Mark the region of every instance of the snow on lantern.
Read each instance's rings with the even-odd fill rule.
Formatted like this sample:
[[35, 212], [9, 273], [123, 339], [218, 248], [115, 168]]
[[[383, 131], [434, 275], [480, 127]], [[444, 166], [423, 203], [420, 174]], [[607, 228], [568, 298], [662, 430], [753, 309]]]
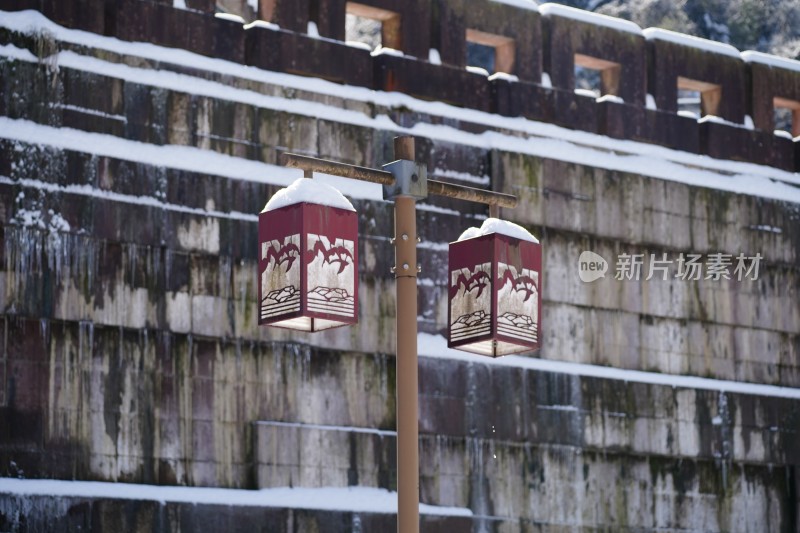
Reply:
[[300, 178], [288, 187], [277, 192], [269, 201], [259, 216], [259, 299], [260, 303], [259, 324], [308, 331], [316, 331], [356, 323], [358, 315], [357, 290], [357, 215], [351, 203], [335, 188], [312, 179]]
[[521, 226], [494, 218], [489, 218], [478, 228], [468, 228], [456, 242], [449, 244], [449, 331], [448, 346], [454, 348], [494, 357], [537, 349], [539, 345], [541, 305], [540, 293], [541, 283], [541, 246], [536, 238]]

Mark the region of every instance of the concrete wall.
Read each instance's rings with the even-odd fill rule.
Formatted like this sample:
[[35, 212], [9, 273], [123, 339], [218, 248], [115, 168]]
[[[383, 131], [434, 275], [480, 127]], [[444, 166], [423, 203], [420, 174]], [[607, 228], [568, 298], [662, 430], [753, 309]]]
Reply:
[[[785, 67], [746, 63], [740, 59], [678, 43], [654, 39], [645, 45], [642, 37], [615, 28], [593, 24], [558, 15], [540, 16], [539, 12], [489, 0], [470, 1], [468, 7], [462, 0], [366, 1], [361, 4], [399, 14], [403, 57], [370, 54], [343, 43], [346, 1], [262, 0], [257, 14], [240, 2], [220, 2], [220, 7], [247, 19], [268, 19], [281, 29], [256, 27], [244, 31], [241, 24], [213, 17], [215, 3], [205, 0], [188, 3], [189, 10], [173, 8], [171, 3], [148, 0], [57, 2], [39, 0], [3, 0], [0, 9], [39, 9], [58, 23], [131, 41], [144, 41], [272, 70], [297, 73], [380, 90], [397, 91], [431, 100], [441, 100], [469, 108], [553, 122], [566, 127], [706, 154], [714, 158], [748, 161], [793, 171], [800, 169], [797, 143], [772, 134], [773, 96], [799, 101], [796, 88], [800, 72]], [[514, 40], [516, 81], [494, 80], [465, 71], [467, 30], [474, 30]], [[620, 64], [623, 107], [574, 94], [572, 69], [576, 52]], [[716, 113], [730, 124], [702, 123], [677, 115], [677, 76], [720, 85], [722, 95]], [[309, 20], [316, 23], [323, 40], [306, 35]], [[436, 49], [443, 64], [428, 63], [428, 47]], [[645, 108], [645, 94], [653, 94], [659, 111]], [[540, 85], [543, 70], [551, 76], [553, 88]], [[747, 113], [751, 115], [756, 129], [745, 128]]]
[[[190, 171], [136, 159], [138, 154], [96, 155], [92, 146], [59, 147], [6, 135], [0, 144], [0, 470], [1, 475], [239, 488], [340, 485], [394, 488], [394, 295], [390, 271], [392, 214], [386, 202], [359, 200], [359, 325], [310, 335], [257, 327], [256, 214], [277, 188], [263, 181]], [[274, 104], [259, 105], [158, 87], [148, 82], [38, 62], [0, 59], [0, 110], [5, 117], [126, 141], [129, 147], [188, 146], [246, 161], [275, 162], [286, 149], [373, 167], [390, 160], [395, 127], [449, 125], [464, 142], [418, 135], [417, 153], [433, 174], [516, 194], [521, 206], [502, 215], [527, 227], [544, 242], [543, 341], [540, 359], [789, 387], [800, 387], [800, 228], [796, 204], [481, 146], [481, 133], [510, 133], [499, 128], [327, 94], [185, 67], [2, 30], [0, 41], [40, 53], [68, 50], [114, 63], [176, 72], [277, 98]], [[525, 368], [422, 357], [420, 366], [421, 494], [425, 503], [469, 507], [478, 519], [426, 519], [426, 530], [520, 531], [702, 529], [716, 531], [792, 531], [797, 527], [800, 402], [768, 393], [731, 393], [710, 387], [670, 386]], [[366, 51], [284, 30], [228, 28], [253, 66], [329, 77], [374, 80], [377, 68], [400, 86], [420, 67], [443, 80], [425, 89], [478, 109], [523, 106], [535, 117], [566, 122], [557, 99], [579, 96], [530, 81], [487, 80], [456, 65], [434, 66], [419, 58], [371, 57]], [[214, 515], [229, 528], [263, 519], [279, 530], [355, 530], [353, 514], [254, 509], [239, 514], [203, 506], [194, 519], [184, 506], [66, 498], [0, 497], [0, 517], [21, 516], [37, 530], [88, 525], [95, 529], [198, 530], [197, 516]], [[757, 282], [601, 280], [587, 286], [576, 278], [577, 256], [588, 248], [609, 259], [621, 253], [761, 253], [764, 259]], [[487, 215], [486, 208], [433, 198], [419, 214], [421, 279], [419, 321], [424, 332], [439, 333], [446, 327], [446, 244]], [[698, 125], [677, 125], [684, 117], [627, 104], [598, 104], [586, 98], [590, 130], [641, 141], [643, 120], [672, 127], [662, 140], [701, 147]], [[191, 36], [122, 21], [143, 16], [138, 0], [116, 19], [116, 32], [214, 55], [239, 51], [206, 25], [200, 49]], [[363, 126], [282, 110], [279, 102], [292, 101], [353, 111], [363, 118], [389, 117], [391, 128]], [[359, 515], [359, 523], [390, 529], [392, 517]], [[154, 2], [146, 13], [170, 12], [175, 24], [188, 14]], [[463, 79], [486, 87], [465, 98]], [[278, 12], [302, 30], [297, 12]], [[189, 12], [209, 24], [223, 24], [199, 12]], [[32, 212], [44, 225], [25, 222]], [[319, 450], [336, 451], [328, 461]]]

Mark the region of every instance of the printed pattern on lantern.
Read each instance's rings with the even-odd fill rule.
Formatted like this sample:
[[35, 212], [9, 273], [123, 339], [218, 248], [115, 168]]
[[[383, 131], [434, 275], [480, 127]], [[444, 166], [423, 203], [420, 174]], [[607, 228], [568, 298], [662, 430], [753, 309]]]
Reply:
[[538, 312], [539, 292], [538, 287], [539, 273], [525, 268], [521, 269], [521, 274], [514, 266], [498, 262], [498, 306], [497, 333], [529, 342], [536, 342], [538, 337]]
[[473, 269], [466, 268], [451, 271], [450, 298], [451, 314], [450, 340], [454, 342], [473, 337], [489, 334], [491, 330], [491, 294], [492, 290], [491, 275], [491, 262], [476, 265]]
[[354, 241], [336, 238], [332, 244], [326, 236], [309, 233], [307, 254], [308, 266], [308, 281], [307, 306], [308, 310], [324, 313], [349, 317], [353, 317], [355, 312], [354, 287], [355, 274], [354, 255]]
[[267, 265], [262, 273], [261, 279], [262, 287], [261, 318], [264, 319], [300, 310], [300, 234], [294, 234], [284, 238], [282, 243], [278, 240], [262, 242], [261, 259], [267, 261]]

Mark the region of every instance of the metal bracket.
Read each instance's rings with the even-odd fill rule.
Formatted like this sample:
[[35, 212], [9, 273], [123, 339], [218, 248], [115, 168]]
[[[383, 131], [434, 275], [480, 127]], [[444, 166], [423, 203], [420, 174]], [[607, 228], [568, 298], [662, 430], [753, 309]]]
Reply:
[[409, 196], [418, 199], [422, 199], [427, 198], [428, 194], [427, 179], [427, 168], [423, 165], [417, 163], [413, 161], [401, 159], [382, 166], [384, 170], [391, 173], [395, 179], [394, 185], [383, 185], [383, 195], [385, 200], [392, 200], [399, 196]]

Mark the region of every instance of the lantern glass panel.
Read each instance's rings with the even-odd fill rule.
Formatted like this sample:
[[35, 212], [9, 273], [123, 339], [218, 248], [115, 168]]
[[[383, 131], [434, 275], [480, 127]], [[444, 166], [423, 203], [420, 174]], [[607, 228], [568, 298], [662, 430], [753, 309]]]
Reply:
[[349, 210], [303, 202], [260, 213], [259, 234], [261, 245], [259, 258], [260, 278], [260, 308], [259, 323], [303, 331], [316, 331], [356, 323], [358, 314], [357, 295], [357, 213]]
[[541, 312], [540, 286], [541, 270], [541, 246], [536, 243], [501, 234], [493, 233], [450, 243], [449, 339], [447, 344], [451, 347], [493, 357], [520, 352], [534, 350], [539, 347], [539, 319]]

